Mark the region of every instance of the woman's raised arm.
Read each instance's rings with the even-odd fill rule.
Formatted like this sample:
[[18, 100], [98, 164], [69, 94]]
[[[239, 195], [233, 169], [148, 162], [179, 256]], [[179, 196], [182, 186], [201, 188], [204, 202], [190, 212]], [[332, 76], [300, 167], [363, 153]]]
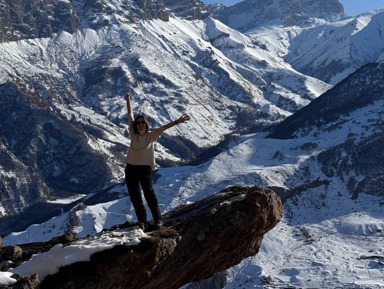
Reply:
[[126, 103], [127, 107], [128, 114], [131, 114], [132, 112], [131, 104], [130, 99], [130, 92], [129, 90], [125, 96]]
[[131, 95], [129, 90], [125, 96], [126, 104], [126, 105], [128, 113], [128, 129], [131, 136], [131, 138], [134, 134], [134, 130], [133, 126], [134, 120], [133, 111], [131, 105], [130, 99]]
[[190, 116], [183, 114], [180, 118], [167, 124], [162, 126], [163, 129], [165, 130], [170, 128], [181, 123], [184, 123], [190, 120]]

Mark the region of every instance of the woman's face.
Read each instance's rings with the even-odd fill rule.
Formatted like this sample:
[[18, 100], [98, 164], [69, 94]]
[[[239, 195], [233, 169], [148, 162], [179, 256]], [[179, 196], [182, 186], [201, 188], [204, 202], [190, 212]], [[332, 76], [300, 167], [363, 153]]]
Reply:
[[140, 134], [145, 133], [147, 128], [146, 125], [146, 124], [143, 118], [138, 118], [136, 121], [136, 123], [137, 129]]

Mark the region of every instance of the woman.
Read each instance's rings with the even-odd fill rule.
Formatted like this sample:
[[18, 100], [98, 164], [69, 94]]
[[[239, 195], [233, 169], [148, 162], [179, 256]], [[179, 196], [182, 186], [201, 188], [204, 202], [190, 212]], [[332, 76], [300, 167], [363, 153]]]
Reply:
[[130, 100], [130, 91], [125, 96], [128, 113], [128, 123], [131, 142], [129, 150], [126, 158], [125, 179], [131, 201], [135, 210], [140, 229], [144, 230], [148, 227], [147, 219], [147, 215], [141, 194], [140, 187], [142, 187], [145, 198], [150, 209], [156, 226], [158, 227], [162, 225], [162, 220], [161, 213], [159, 208], [158, 201], [152, 186], [152, 169], [155, 165], [154, 148], [154, 142], [158, 140], [162, 133], [166, 130], [181, 123], [188, 121], [190, 117], [184, 114], [180, 118], [152, 131], [149, 130], [149, 124], [147, 120], [143, 115], [139, 115], [134, 118]]

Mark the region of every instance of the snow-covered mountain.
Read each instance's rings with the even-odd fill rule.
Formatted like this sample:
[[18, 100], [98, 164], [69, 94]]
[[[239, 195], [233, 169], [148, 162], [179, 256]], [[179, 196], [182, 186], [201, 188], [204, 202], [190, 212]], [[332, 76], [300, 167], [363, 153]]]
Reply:
[[323, 82], [295, 71], [284, 60], [266, 51], [249, 37], [211, 18], [190, 21], [173, 16], [162, 20], [153, 16], [150, 21], [136, 21], [132, 14], [139, 16], [151, 7], [138, 13], [135, 2], [125, 5], [118, 1], [106, 1], [99, 5], [78, 1], [58, 1], [49, 6], [56, 11], [70, 10], [79, 27], [52, 26], [51, 37], [35, 38], [35, 34], [22, 34], [20, 29], [29, 23], [3, 27], [4, 35], [8, 35], [10, 31], [18, 35], [20, 40], [4, 42], [0, 47], [2, 57], [0, 67], [2, 153], [5, 158], [1, 165], [3, 195], [1, 205], [3, 215], [19, 213], [34, 203], [58, 197], [99, 191], [121, 181], [123, 173], [123, 161], [129, 142], [126, 132], [126, 114], [123, 96], [127, 90], [132, 90], [135, 109], [149, 116], [153, 126], [164, 124], [184, 113], [190, 114], [193, 120], [189, 124], [169, 131], [161, 140], [157, 148], [159, 164], [166, 165], [192, 160], [203, 151], [217, 144], [235, 132], [248, 132], [277, 123], [331, 87]]
[[[361, 15], [348, 21], [341, 21], [340, 24], [328, 26], [325, 30], [328, 35], [324, 38], [324, 31], [307, 29], [294, 41], [292, 41], [291, 52], [284, 58], [297, 70], [322, 80], [328, 83], [335, 84], [342, 80], [349, 74], [366, 64], [378, 61], [383, 58], [384, 38], [382, 31], [384, 27], [384, 9]], [[298, 42], [305, 42], [305, 38], [313, 39], [316, 34], [316, 40], [311, 42], [311, 46], [299, 47]]]
[[[374, 142], [382, 143], [384, 99], [382, 93], [380, 98], [350, 108], [346, 111], [324, 117], [319, 116], [319, 122], [303, 122], [304, 127], [295, 115], [303, 115], [308, 109], [304, 108], [281, 124], [282, 130], [288, 129], [287, 123], [297, 123], [290, 138], [271, 138], [267, 132], [240, 136], [229, 144], [227, 149], [209, 161], [197, 166], [189, 166], [162, 168], [157, 171], [158, 177], [155, 186], [163, 211], [168, 211], [180, 205], [201, 199], [232, 184], [268, 186], [272, 188], [284, 198], [285, 219], [264, 239], [261, 251], [257, 256], [247, 259], [226, 273], [227, 285], [223, 288], [281, 288], [288, 285], [294, 288], [334, 288], [340, 285], [355, 288], [382, 288], [384, 275], [382, 260], [384, 253], [382, 246], [384, 228], [383, 224], [384, 208], [380, 183], [372, 186], [362, 186], [374, 175], [379, 178], [384, 170], [381, 146]], [[94, 204], [88, 197], [82, 201], [90, 205], [83, 205], [41, 224], [29, 227], [26, 231], [12, 234], [4, 239], [5, 246], [19, 242], [43, 241], [66, 232], [76, 233], [80, 238], [99, 232], [104, 228], [133, 219], [134, 212], [127, 196], [106, 202]], [[318, 103], [326, 103], [330, 111], [341, 102], [329, 101], [329, 94], [336, 92], [341, 88], [359, 82], [360, 86], [371, 86], [371, 80], [384, 71], [383, 63], [364, 67], [309, 105], [320, 111]], [[111, 198], [117, 193], [124, 194], [125, 188], [121, 185], [110, 190]], [[371, 92], [362, 89], [359, 96], [369, 98]], [[277, 125], [275, 136], [281, 131]]]
[[219, 9], [212, 8], [213, 11], [223, 23], [246, 34], [263, 45], [270, 51], [272, 51], [289, 63], [298, 71], [334, 85], [365, 64], [377, 61], [383, 57], [384, 41], [382, 32], [384, 28], [384, 8], [353, 17], [346, 17], [342, 5], [337, 1], [314, 1], [310, 0], [292, 1], [277, 0], [271, 1], [263, 1], [247, 0], [230, 7], [219, 6]]
[[[2, 18], [0, 53], [0, 191], [1, 229], [5, 245], [46, 240], [66, 232], [82, 237], [135, 217], [123, 181], [124, 156], [129, 145], [123, 96], [128, 89], [133, 92], [134, 109], [148, 115], [154, 127], [188, 112], [193, 121], [166, 132], [157, 147], [157, 157], [161, 167], [156, 173], [155, 188], [160, 200], [162, 211], [169, 211], [181, 204], [195, 201], [234, 184], [267, 186], [273, 188], [284, 199], [285, 219], [265, 239], [260, 253], [226, 272], [226, 288], [270, 288], [282, 286], [333, 288], [340, 286], [355, 288], [383, 288], [384, 282], [382, 259], [383, 223], [382, 177], [383, 95], [383, 42], [381, 36], [383, 12], [379, 10], [352, 18], [345, 17], [339, 1], [329, 1], [319, 10], [320, 1], [269, 1], [256, 5], [258, 18], [264, 20], [240, 29], [223, 20], [207, 17], [206, 7], [199, 2], [180, 3], [155, 1], [52, 1], [47, 1], [47, 24], [39, 27], [40, 18], [30, 18], [29, 22], [17, 23], [8, 17]], [[2, 11], [38, 6], [14, 5], [17, 1], [6, 1]], [[239, 19], [252, 10], [245, 0], [237, 11]], [[63, 20], [57, 15], [71, 15], [69, 24]], [[262, 130], [280, 123], [271, 130]], [[185, 165], [197, 159], [194, 165]]]
[[290, 27], [302, 24], [309, 22], [313, 19], [320, 19], [334, 21], [344, 17], [344, 11], [343, 7], [338, 0], [326, 0], [322, 1], [310, 0], [296, 0], [292, 1], [284, 0], [270, 0], [266, 1], [260, 0], [246, 0], [229, 7], [221, 6], [213, 6], [213, 13], [217, 14], [219, 19], [229, 26], [241, 31], [247, 31], [254, 28], [262, 28], [266, 27], [271, 28], [275, 26]]

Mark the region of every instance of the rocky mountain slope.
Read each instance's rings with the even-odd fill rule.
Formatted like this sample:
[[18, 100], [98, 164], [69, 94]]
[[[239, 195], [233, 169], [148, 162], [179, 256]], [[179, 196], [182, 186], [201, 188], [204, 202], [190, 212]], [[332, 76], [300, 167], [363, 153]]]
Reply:
[[[299, 137], [310, 134], [317, 130], [325, 129], [332, 130], [334, 126], [341, 125], [348, 121], [349, 117], [354, 111], [368, 107], [373, 107], [368, 123], [364, 124], [368, 133], [363, 137], [351, 129], [347, 139], [342, 143], [323, 152], [318, 156], [323, 172], [329, 177], [336, 175], [340, 176], [343, 181], [348, 184], [349, 193], [355, 198], [362, 192], [377, 195], [384, 196], [380, 190], [384, 168], [381, 163], [384, 158], [381, 148], [383, 141], [383, 123], [381, 119], [380, 103], [383, 99], [384, 87], [384, 62], [366, 65], [344, 80], [339, 84], [304, 108], [285, 120], [276, 127], [269, 137], [278, 138]], [[361, 125], [361, 119], [355, 119], [356, 126]], [[332, 127], [328, 124], [332, 122]]]
[[342, 120], [344, 116], [356, 110], [375, 103], [383, 98], [384, 84], [382, 80], [384, 76], [384, 62], [379, 63], [371, 63], [361, 68], [328, 91], [313, 101], [308, 105], [286, 119], [273, 128], [273, 132], [269, 136], [273, 138], [292, 138], [296, 134], [305, 134], [310, 130], [314, 130], [316, 126], [318, 129], [324, 124], [330, 121], [338, 120]]
[[[332, 84], [338, 83], [348, 75], [363, 66], [370, 63], [378, 62], [384, 58], [383, 49], [384, 37], [382, 33], [384, 26], [384, 9], [358, 16], [349, 20], [330, 25], [321, 31], [317, 29], [306, 29], [292, 42], [291, 51], [285, 58], [294, 68], [303, 73]], [[317, 35], [316, 40], [305, 47], [300, 47], [299, 42], [305, 42], [305, 39], [313, 39], [313, 35]]]
[[218, 15], [219, 20], [231, 27], [244, 32], [251, 29], [278, 26], [289, 27], [310, 22], [314, 18], [328, 20], [342, 19], [344, 12], [343, 6], [336, 0], [317, 1], [311, 0], [297, 0], [293, 1], [281, 0], [270, 0], [266, 1], [258, 0], [246, 0], [229, 7], [221, 7], [212, 11]]
[[342, 5], [337, 1], [308, 1], [286, 1], [282, 0], [266, 1], [256, 1], [251, 0], [242, 2], [230, 7], [222, 7], [212, 10], [223, 23], [242, 32], [283, 58], [296, 70], [324, 81], [333, 85], [339, 82], [357, 69], [369, 63], [379, 61], [383, 56], [383, 10], [374, 11], [353, 17], [345, 16]]

